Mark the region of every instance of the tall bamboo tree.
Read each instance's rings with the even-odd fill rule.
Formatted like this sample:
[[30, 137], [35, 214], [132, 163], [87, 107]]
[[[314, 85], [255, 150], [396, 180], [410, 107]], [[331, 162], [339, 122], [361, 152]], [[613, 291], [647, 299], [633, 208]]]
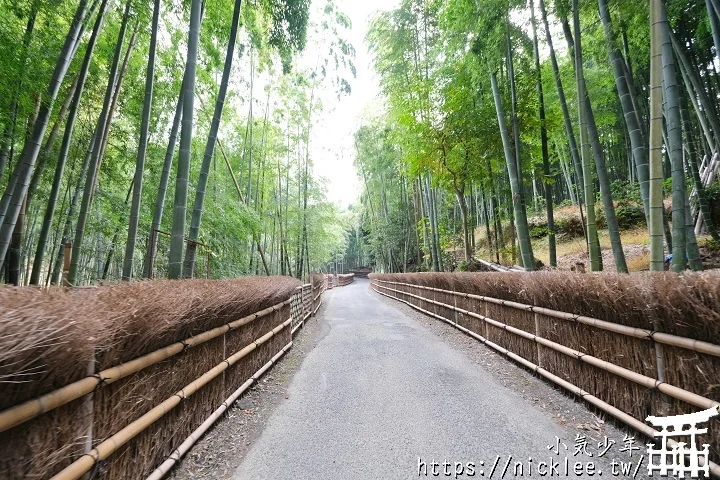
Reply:
[[549, 262], [551, 267], [557, 267], [555, 229], [553, 214], [553, 197], [549, 182], [551, 177], [549, 157], [548, 140], [544, 95], [542, 81], [542, 74], [540, 66], [540, 57], [537, 33], [537, 28], [535, 15], [534, 0], [530, 0], [531, 20], [533, 35], [534, 58], [535, 62], [536, 87], [538, 98], [538, 102], [541, 142], [541, 150], [543, 165], [543, 174], [544, 178], [543, 185], [545, 194], [549, 251]]
[[662, 27], [661, 0], [650, 0], [650, 30], [651, 34], [650, 83], [650, 135], [649, 180], [649, 214], [650, 252], [650, 271], [664, 271], [663, 240], [663, 218], [664, 214], [662, 189], [663, 183], [662, 148], [662, 132], [663, 128], [662, 105]]
[[668, 144], [666, 149], [671, 163], [672, 191], [672, 242], [673, 248], [672, 271], [679, 272], [686, 268], [687, 262], [685, 205], [687, 198], [687, 193], [683, 160], [682, 130], [679, 100], [679, 90], [676, 75], [676, 66], [670, 36], [670, 29], [663, 0], [659, 4], [659, 12], [661, 43], [662, 73], [662, 81]]
[[648, 197], [649, 193], [648, 176], [648, 161], [647, 140], [641, 127], [631, 92], [628, 86], [629, 82], [625, 75], [625, 63], [616, 44], [616, 37], [611, 22], [610, 15], [606, 0], [599, 0], [600, 15], [603, 25], [609, 52], [610, 61], [612, 68], [623, 114], [630, 141], [640, 186], [640, 191], [646, 218], [648, 217]]
[[67, 120], [53, 181], [45, 212], [36, 250], [30, 282], [33, 286], [39, 284], [47, 242], [55, 213], [57, 202], [74, 128], [88, 73], [97, 39], [104, 22], [107, 0], [103, 0], [100, 6], [92, 33], [87, 46]]
[[158, 31], [160, 0], [154, 0], [150, 42], [148, 54], [148, 60], [145, 84], [145, 92], [142, 115], [139, 144], [132, 190], [132, 202], [129, 219], [128, 236], [123, 263], [122, 280], [131, 280], [132, 272], [134, 252], [137, 239], [137, 233], [142, 195], [143, 179], [149, 132], [150, 116], [152, 105], [154, 80], [156, 48]]
[[77, 284], [86, 224], [90, 212], [97, 174], [101, 160], [102, 143], [114, 91], [115, 82], [131, 7], [131, 0], [127, 1], [111, 65], [102, 108], [95, 131], [95, 139], [84, 188], [78, 220], [76, 225], [75, 234], [68, 278], [68, 282], [72, 287]]
[[0, 203], [0, 264], [4, 258], [10, 243], [10, 238], [15, 228], [16, 222], [26, 195], [33, 168], [37, 159], [53, 105], [72, 58], [72, 53], [87, 12], [87, 0], [80, 0], [67, 34], [46, 92], [43, 97], [41, 107], [31, 135], [24, 145], [20, 160], [14, 169]]
[[602, 260], [595, 215], [595, 201], [594, 174], [592, 166], [592, 156], [590, 144], [587, 107], [589, 103], [582, 100], [588, 98], [582, 69], [583, 60], [581, 43], [579, 38], [580, 34], [578, 0], [573, 0], [572, 4], [575, 35], [574, 50], [576, 80], [578, 93], [578, 106], [580, 129], [581, 156], [584, 185], [584, 194], [586, 202], [586, 229], [588, 236], [588, 252], [591, 271], [598, 271], [602, 269]]
[[183, 113], [180, 140], [180, 150], [176, 178], [175, 194], [168, 271], [168, 277], [172, 279], [179, 279], [182, 274], [183, 251], [185, 244], [185, 229], [189, 175], [192, 143], [196, 70], [198, 45], [201, 15], [201, 0], [192, 0], [191, 4], [190, 21], [188, 37], [188, 49], [183, 84]]
[[185, 256], [183, 271], [183, 277], [192, 277], [194, 270], [197, 241], [199, 234], [207, 185], [207, 181], [217, 137], [218, 130], [221, 119], [234, 56], [240, 12], [242, 0], [236, 0], [233, 13], [231, 27], [221, 81], [212, 119], [199, 176], [194, 203]]
[[586, 240], [588, 237], [586, 231], [582, 204], [583, 202], [582, 187], [583, 183], [582, 167], [571, 115], [568, 107], [559, 67], [553, 43], [545, 5], [545, 0], [540, 0], [539, 4], [545, 31], [546, 41], [548, 46], [560, 105], [563, 116], [564, 125], [573, 166], [577, 179], [578, 188], [576, 192], [578, 199], [578, 207]]
[[[601, 144], [593, 110], [585, 80], [583, 61], [582, 41], [580, 32], [579, 13], [577, 0], [573, 0], [574, 12], [573, 18], [575, 33], [576, 76], [578, 82], [579, 102], [585, 104], [582, 112], [585, 116], [586, 125], [590, 140], [599, 185], [605, 213], [607, 227], [616, 268], [619, 273], [627, 273], [628, 270], [620, 236], [619, 228], [612, 196], [604, 152]], [[599, 257], [598, 261], [602, 262], [603, 258]]]
[[528, 271], [533, 270], [535, 264], [526, 216], [522, 199], [519, 193], [521, 186], [519, 183], [517, 173], [517, 165], [513, 154], [501, 99], [496, 74], [490, 70], [490, 77], [494, 100], [507, 166], [511, 189], [513, 207], [523, 266]]
[[[183, 95], [179, 94], [178, 99], [164, 160], [153, 210], [153, 214], [151, 226], [149, 230], [148, 243], [143, 265], [143, 274], [144, 278], [150, 278], [152, 275], [151, 269], [152, 261], [156, 252], [156, 236], [161, 224], [162, 220], [167, 189], [174, 156], [176, 143], [182, 117], [183, 107]], [[183, 92], [184, 86], [181, 84], [180, 92]]]

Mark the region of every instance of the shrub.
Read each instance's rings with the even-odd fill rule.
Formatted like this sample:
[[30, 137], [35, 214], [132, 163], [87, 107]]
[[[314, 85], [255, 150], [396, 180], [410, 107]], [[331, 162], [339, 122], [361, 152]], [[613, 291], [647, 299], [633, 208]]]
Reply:
[[584, 236], [584, 231], [581, 219], [578, 215], [559, 217], [555, 220], [555, 225], [556, 233], [563, 234], [570, 236]]
[[549, 230], [546, 225], [535, 225], [529, 228], [529, 233], [531, 238], [537, 239], [546, 237], [549, 233]]
[[618, 224], [620, 229], [630, 229], [636, 227], [641, 226], [646, 224], [644, 210], [641, 205], [622, 202], [616, 206], [616, 213]]

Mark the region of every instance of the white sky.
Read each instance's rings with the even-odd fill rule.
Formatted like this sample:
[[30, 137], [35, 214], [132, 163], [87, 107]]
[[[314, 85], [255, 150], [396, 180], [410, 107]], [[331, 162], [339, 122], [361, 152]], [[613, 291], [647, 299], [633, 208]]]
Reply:
[[[400, 0], [337, 0], [337, 8], [350, 17], [353, 27], [347, 34], [347, 38], [356, 50], [355, 64], [357, 69], [357, 78], [351, 79], [352, 95], [342, 97], [331, 104], [325, 103], [321, 118], [314, 122], [310, 148], [316, 177], [323, 177], [327, 179], [328, 199], [344, 208], [358, 200], [361, 186], [353, 164], [355, 155], [353, 134], [362, 123], [363, 118], [369, 118], [379, 113], [382, 108], [381, 91], [377, 76], [371, 64], [372, 58], [364, 42], [371, 18], [378, 11], [385, 11], [397, 8]], [[521, 26], [530, 37], [529, 9], [519, 9], [512, 12], [511, 21]], [[550, 21], [556, 50], [560, 56], [566, 50], [559, 24], [552, 17]], [[304, 52], [302, 62], [317, 58], [317, 50], [309, 43]], [[538, 31], [541, 47], [541, 56], [545, 57], [550, 54], [545, 44], [544, 31], [541, 26]], [[325, 0], [316, 0], [310, 10], [315, 14], [322, 9]], [[327, 92], [321, 96], [325, 98], [334, 98], [330, 86]]]
[[[347, 34], [347, 38], [356, 50], [355, 64], [357, 69], [357, 78], [349, 79], [352, 89], [351, 95], [343, 97], [333, 105], [325, 104], [321, 120], [314, 122], [310, 148], [314, 164], [315, 177], [327, 177], [328, 199], [343, 208], [355, 202], [360, 192], [360, 183], [353, 166], [354, 156], [353, 134], [360, 124], [363, 113], [377, 108], [380, 91], [378, 80], [371, 65], [371, 57], [364, 43], [370, 20], [376, 11], [396, 8], [398, 0], [337, 0], [337, 8], [350, 17], [353, 27]], [[309, 44], [304, 54], [312, 58], [317, 57], [317, 51]], [[326, 97], [333, 97], [331, 93]]]

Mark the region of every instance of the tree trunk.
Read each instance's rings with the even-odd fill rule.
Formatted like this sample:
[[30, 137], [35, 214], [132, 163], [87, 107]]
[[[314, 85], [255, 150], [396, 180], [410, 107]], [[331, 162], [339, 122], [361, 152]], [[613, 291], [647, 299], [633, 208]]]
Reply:
[[491, 71], [490, 76], [497, 116], [504, 149], [511, 188], [513, 208], [515, 214], [517, 233], [520, 245], [523, 266], [527, 272], [533, 270], [535, 265], [524, 206], [521, 195], [519, 193], [521, 186], [518, 180], [517, 169], [517, 165], [513, 156], [498, 85], [496, 75]]
[[60, 110], [46, 142], [39, 155], [37, 163], [32, 175], [27, 195], [27, 205], [30, 206], [39, 182], [55, 143], [63, 120], [69, 109], [76, 92], [80, 75], [76, 75], [71, 86], [68, 90], [66, 98]]
[[128, 47], [123, 57], [123, 60], [116, 76], [113, 88], [113, 95], [103, 132], [101, 147], [99, 154], [98, 166], [96, 170], [96, 178], [101, 167], [104, 157], [109, 139], [112, 122], [117, 106], [122, 85], [124, 81], [127, 70], [129, 59], [134, 48], [136, 41], [137, 32], [140, 22], [136, 22], [132, 32]]
[[[579, 12], [577, 8], [577, 0], [574, 0], [573, 18], [575, 30], [575, 37], [576, 73], [580, 103], [584, 104], [581, 111], [584, 117], [584, 121], [589, 135], [602, 198], [605, 211], [607, 226], [616, 267], [618, 273], [627, 273], [628, 270], [621, 241], [617, 219], [610, 189], [610, 184], [603, 150], [601, 145], [592, 107], [586, 85], [584, 75], [583, 58], [579, 19]], [[598, 262], [602, 263], [602, 257], [598, 256]], [[591, 256], [591, 265], [594, 263]]]
[[518, 116], [517, 111], [517, 96], [515, 82], [513, 51], [509, 29], [509, 18], [505, 17], [506, 27], [507, 61], [508, 76], [511, 96], [511, 110], [513, 134], [513, 140], [517, 174], [517, 179], [519, 186], [519, 193], [521, 202], [525, 205], [525, 197], [522, 164], [521, 147]]
[[20, 160], [14, 169], [0, 203], [0, 222], [2, 226], [0, 230], [0, 264], [5, 257], [16, 222], [26, 195], [30, 178], [37, 159], [53, 105], [72, 58], [71, 53], [80, 31], [87, 11], [87, 0], [80, 0], [60, 54], [54, 70], [31, 136], [25, 143]]
[[611, 63], [627, 129], [635, 162], [646, 220], [649, 214], [648, 207], [649, 186], [648, 181], [648, 160], [647, 141], [640, 126], [638, 113], [635, 108], [628, 86], [629, 82], [625, 75], [624, 61], [615, 45], [615, 37], [611, 23], [607, 0], [599, 0], [600, 14], [604, 29]]
[[[30, 282], [33, 286], [39, 284], [46, 246], [55, 213], [59, 193], [63, 177], [78, 111], [98, 35], [103, 26], [105, 10], [107, 5], [107, 0], [103, 0], [98, 13], [92, 33], [87, 46], [80, 72], [77, 78], [77, 87], [73, 97], [68, 116], [49, 198], [48, 199], [36, 250]], [[45, 150], [48, 155], [50, 150]]]
[[[102, 280], [106, 280], [108, 276], [109, 270], [114, 254], [120, 231], [120, 225], [115, 230], [110, 243], [110, 247], [107, 254], [102, 271]], [[130, 197], [133, 192], [135, 184], [133, 180], [131, 183], [125, 198], [124, 208], [127, 208], [128, 204], [130, 201]]]
[[145, 164], [149, 131], [149, 127], [152, 104], [154, 80], [156, 46], [157, 42], [160, 4], [160, 0], [154, 0], [150, 42], [148, 54], [148, 62], [146, 74], [144, 98], [138, 151], [136, 159], [136, 167], [133, 182], [132, 204], [129, 218], [128, 235], [123, 262], [122, 280], [131, 280], [135, 246], [137, 241], [137, 234], [140, 212]]
[[20, 263], [22, 240], [22, 234], [26, 213], [26, 204], [23, 202], [11, 239], [11, 241], [6, 259], [8, 266], [8, 270], [7, 283], [16, 286], [20, 285]]
[[426, 210], [428, 214], [428, 218], [430, 225], [431, 248], [432, 256], [432, 265], [433, 271], [438, 272], [440, 271], [439, 256], [439, 248], [437, 244], [437, 238], [435, 232], [436, 224], [434, 220], [434, 210], [432, 206], [432, 198], [430, 193], [429, 181], [427, 177], [422, 181], [424, 182]]
[[549, 249], [549, 262], [551, 267], [557, 267], [555, 230], [553, 214], [553, 202], [552, 191], [549, 187], [548, 182], [551, 177], [549, 157], [548, 140], [544, 99], [537, 33], [536, 21], [534, 7], [534, 0], [530, 0], [531, 12], [531, 21], [533, 33], [534, 55], [536, 74], [536, 86], [539, 104], [539, 113], [541, 140], [541, 147], [543, 163], [543, 183], [545, 195]]
[[83, 163], [79, 173], [72, 199], [68, 209], [67, 215], [63, 230], [62, 238], [55, 264], [52, 271], [51, 284], [58, 285], [60, 281], [60, 274], [62, 270], [64, 255], [64, 246], [69, 240], [72, 233], [72, 222], [78, 202], [80, 198], [92, 154], [96, 147], [95, 134], [90, 138], [90, 144]]
[[195, 81], [201, 12], [201, 0], [192, 0], [188, 41], [188, 52], [181, 96], [183, 97], [183, 114], [180, 141], [180, 150], [176, 180], [172, 230], [169, 256], [168, 277], [172, 279], [178, 279], [182, 276], [183, 260], [183, 252], [185, 245], [185, 232], [187, 201], [192, 142], [195, 88]]
[[438, 270], [436, 271], [443, 271], [444, 269], [442, 254], [442, 247], [440, 242], [439, 223], [437, 208], [437, 201], [435, 193], [435, 188], [431, 186], [430, 174], [428, 174], [426, 178], [427, 188], [428, 186], [429, 206], [431, 213], [431, 232], [433, 236], [433, 241], [437, 260]]
[[[152, 239], [156, 231], [160, 229], [164, 210], [164, 206], [169, 178], [172, 167], [174, 152], [183, 111], [183, 96], [182, 92], [178, 97], [174, 118], [170, 133], [168, 145], [166, 152], [153, 211], [153, 217], [151, 226], [149, 231], [148, 244], [144, 261], [143, 270], [144, 278], [151, 278], [150, 266], [157, 250], [156, 244]], [[181, 84], [180, 92], [184, 91], [184, 86]]]
[[76, 230], [68, 278], [69, 285], [75, 286], [77, 282], [87, 219], [89, 215], [96, 178], [99, 167], [103, 138], [113, 94], [113, 88], [118, 67], [132, 1], [128, 0], [119, 33], [111, 66], [102, 109], [95, 131], [95, 141], [88, 169]]
[[489, 210], [488, 202], [481, 188], [480, 195], [482, 206], [482, 210], [483, 218], [485, 225], [487, 242], [488, 246], [488, 250], [490, 261], [492, 261], [493, 255], [493, 244], [490, 226], [490, 219], [488, 210]]
[[470, 238], [470, 234], [468, 226], [469, 221], [468, 216], [467, 205], [464, 193], [458, 190], [456, 191], [456, 195], [458, 202], [462, 219], [463, 240], [464, 244], [464, 251], [465, 261], [469, 264], [472, 260], [472, 254]]
[[[563, 115], [564, 124], [574, 170], [577, 178], [577, 183], [578, 187], [576, 191], [578, 205], [583, 227], [583, 231], [587, 242], [589, 238], [585, 226], [582, 204], [583, 203], [582, 188], [580, 188], [583, 184], [583, 174], [580, 155], [577, 144], [572, 121], [566, 99], [559, 68], [551, 36], [544, 0], [540, 0], [539, 4], [545, 29], [546, 39], [550, 52], [550, 57], [557, 89], [560, 104]], [[571, 38], [568, 43], [572, 43]]]
[[255, 75], [254, 62], [254, 55], [252, 45], [250, 48], [250, 89], [249, 114], [247, 128], [247, 135], [245, 140], [244, 149], [248, 156], [248, 178], [247, 183], [246, 198], [249, 206], [252, 199], [252, 177], [253, 155], [253, 143], [254, 117], [253, 113], [254, 79]]
[[602, 271], [602, 261], [595, 217], [595, 199], [594, 180], [588, 127], [587, 102], [581, 100], [587, 98], [582, 70], [582, 51], [579, 37], [580, 31], [578, 13], [578, 0], [573, 0], [572, 4], [575, 33], [576, 38], [573, 47], [576, 78], [578, 93], [578, 109], [579, 113], [582, 168], [584, 183], [584, 194], [586, 202], [586, 229], [588, 236], [588, 252], [591, 271]]
[[662, 131], [663, 127], [662, 108], [662, 52], [661, 48], [662, 38], [661, 24], [662, 20], [660, 0], [650, 0], [651, 49], [650, 70], [650, 111], [651, 121], [650, 126], [649, 189], [649, 205], [650, 261], [650, 271], [664, 271], [663, 240], [663, 218], [664, 214], [662, 189], [663, 183], [662, 160]]
[[687, 263], [685, 204], [687, 200], [687, 192], [683, 160], [682, 130], [679, 101], [679, 90], [676, 75], [676, 66], [671, 42], [669, 37], [670, 29], [665, 10], [664, 1], [659, 2], [662, 69], [662, 80], [668, 143], [666, 148], [671, 164], [672, 190], [672, 240], [673, 248], [672, 271], [681, 272], [686, 268]]

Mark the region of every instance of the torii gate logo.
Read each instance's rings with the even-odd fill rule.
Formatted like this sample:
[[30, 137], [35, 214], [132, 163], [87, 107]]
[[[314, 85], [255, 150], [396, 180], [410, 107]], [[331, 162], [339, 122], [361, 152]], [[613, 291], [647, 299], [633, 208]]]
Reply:
[[[700, 450], [697, 446], [697, 436], [708, 432], [707, 428], [697, 429], [696, 424], [708, 422], [710, 418], [718, 415], [718, 405], [706, 410], [689, 414], [661, 417], [649, 416], [645, 419], [656, 427], [662, 427], [662, 430], [655, 432], [655, 437], [661, 437], [661, 449], [655, 449], [655, 444], [648, 444], [647, 452], [649, 457], [648, 468], [649, 475], [656, 471], [662, 476], [670, 474], [683, 477], [688, 472], [692, 478], [698, 478], [700, 472], [704, 472], [704, 477], [709, 477], [710, 462], [709, 457], [709, 444], [703, 444]], [[690, 436], [690, 447], [686, 448], [688, 443], [672, 440], [677, 437], [686, 438]], [[652, 463], [658, 458], [658, 464]], [[690, 426], [686, 430], [684, 426]], [[669, 449], [667, 443], [671, 444]], [[672, 427], [671, 431], [667, 427]]]

